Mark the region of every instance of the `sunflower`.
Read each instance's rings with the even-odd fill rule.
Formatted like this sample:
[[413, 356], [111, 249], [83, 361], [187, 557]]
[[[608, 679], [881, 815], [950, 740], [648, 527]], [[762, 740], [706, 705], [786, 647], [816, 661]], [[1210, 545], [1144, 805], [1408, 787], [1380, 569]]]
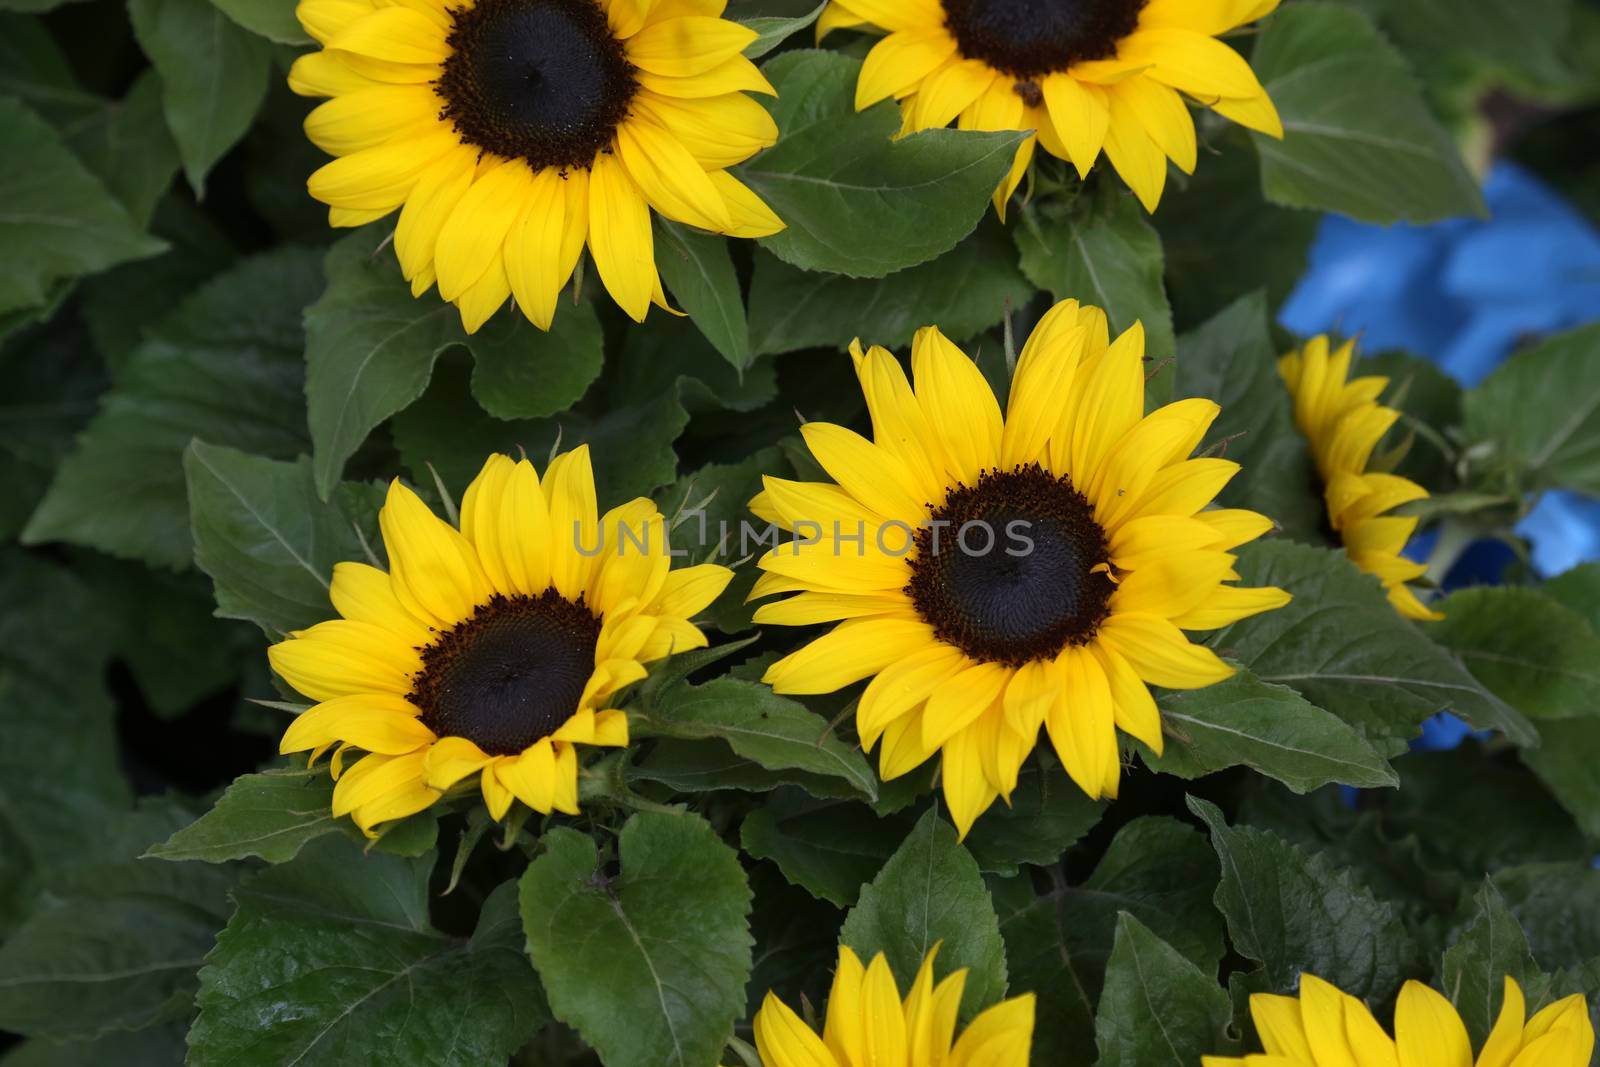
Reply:
[[1376, 403], [1390, 379], [1378, 375], [1348, 380], [1356, 344], [1352, 339], [1332, 352], [1328, 336], [1320, 336], [1279, 360], [1278, 369], [1293, 399], [1296, 421], [1308, 440], [1324, 489], [1329, 524], [1341, 537], [1349, 558], [1363, 571], [1379, 578], [1396, 610], [1408, 618], [1427, 620], [1444, 617], [1424, 606], [1406, 583], [1424, 575], [1427, 566], [1401, 556], [1420, 519], [1385, 514], [1396, 507], [1429, 497], [1423, 486], [1397, 475], [1366, 470], [1374, 448], [1400, 417], [1400, 411]]
[[305, 119], [309, 139], [336, 158], [309, 177], [310, 195], [329, 205], [333, 226], [359, 226], [401, 209], [393, 245], [416, 296], [437, 283], [442, 297], [457, 304], [466, 330], [473, 332], [512, 296], [530, 321], [549, 329], [560, 290], [573, 273], [586, 243], [604, 286], [627, 315], [642, 322], [651, 301], [667, 307], [655, 266], [650, 210], [693, 227], [736, 236], [765, 236], [783, 228], [773, 212], [725, 169], [775, 142], [778, 130], [765, 108], [744, 92], [774, 93], [757, 68], [740, 53], [757, 32], [722, 18], [723, 0], [301, 0], [296, 12], [306, 31], [324, 46], [294, 62], [288, 84], [300, 95], [330, 97]]
[[1027, 1067], [1035, 1013], [1035, 997], [1031, 992], [996, 1004], [979, 1014], [956, 1040], [955, 1029], [967, 970], [956, 971], [935, 984], [933, 973], [937, 944], [924, 960], [904, 1002], [884, 954], [878, 953], [865, 968], [851, 948], [841, 945], [822, 1037], [770, 991], [753, 1022], [758, 1050], [766, 1067], [1007, 1067]]
[[[291, 722], [279, 745], [283, 754], [311, 750], [313, 760], [335, 745], [333, 814], [350, 814], [363, 830], [429, 807], [445, 791], [475, 775], [491, 817], [501, 819], [516, 798], [535, 811], [577, 813], [577, 745], [620, 746], [628, 744], [627, 716], [613, 706], [619, 692], [646, 675], [645, 663], [707, 643], [689, 619], [717, 597], [732, 573], [710, 564], [670, 570], [665, 522], [649, 499], [639, 498], [599, 516], [587, 446], [556, 457], [541, 479], [530, 462], [492, 454], [462, 499], [459, 529], [437, 518], [413, 492], [395, 480], [379, 517], [391, 570], [349, 561], [336, 565], [329, 594], [340, 617], [297, 632], [268, 649], [272, 668], [292, 687], [318, 703]], [[346, 769], [342, 766], [349, 749], [367, 753]]]
[[1189, 174], [1197, 163], [1197, 138], [1185, 96], [1247, 127], [1280, 139], [1284, 134], [1277, 111], [1245, 59], [1215, 37], [1273, 12], [1278, 0], [833, 0], [819, 25], [819, 34], [837, 27], [875, 26], [889, 33], [869, 51], [855, 88], [858, 110], [893, 96], [902, 102], [904, 132], [944, 127], [954, 119], [963, 130], [1033, 130], [1018, 150], [1011, 171], [994, 196], [1000, 215], [1032, 161], [1036, 140], [1049, 154], [1072, 163], [1085, 178], [1102, 151], [1149, 211], [1155, 211], [1166, 182], [1168, 158]]
[[[1426, 985], [1409, 980], [1401, 990], [1395, 1010], [1395, 1037], [1391, 1039], [1362, 1002], [1312, 975], [1303, 975], [1298, 998], [1268, 994], [1252, 994], [1250, 1007], [1266, 1056], [1203, 1057], [1203, 1067], [1242, 1067], [1265, 1064], [1281, 1067], [1473, 1067], [1474, 1062], [1468, 1032], [1450, 1001]], [[1574, 995], [1550, 1004], [1526, 1020], [1524, 997], [1516, 981], [1505, 978], [1503, 1008], [1476, 1060], [1476, 1067], [1588, 1067], [1595, 1037], [1583, 996]]]
[[753, 595], [799, 594], [759, 608], [757, 622], [782, 625], [841, 624], [770, 667], [764, 678], [780, 693], [823, 694], [871, 677], [856, 707], [856, 725], [868, 752], [881, 741], [880, 773], [891, 780], [942, 752], [943, 792], [962, 835], [997, 796], [1009, 797], [1042, 724], [1072, 779], [1090, 796], [1115, 795], [1120, 774], [1117, 727], [1161, 752], [1161, 720], [1147, 685], [1198, 688], [1228, 677], [1233, 669], [1181, 631], [1213, 629], [1289, 601], [1281, 589], [1235, 587], [1232, 549], [1272, 529], [1272, 520], [1244, 510], [1203, 510], [1239, 468], [1221, 458], [1187, 458], [1220, 410], [1210, 399], [1181, 400], [1144, 417], [1144, 330], [1137, 324], [1111, 344], [1103, 311], [1067, 300], [1049, 311], [1029, 338], [1017, 365], [1005, 418], [978, 367], [933, 326], [916, 333], [912, 355], [915, 389], [894, 357], [882, 348], [850, 349], [872, 419], [874, 442], [840, 426], [813, 422], [801, 427], [807, 446], [836, 485], [767, 479], [751, 510], [798, 536], [763, 555]]

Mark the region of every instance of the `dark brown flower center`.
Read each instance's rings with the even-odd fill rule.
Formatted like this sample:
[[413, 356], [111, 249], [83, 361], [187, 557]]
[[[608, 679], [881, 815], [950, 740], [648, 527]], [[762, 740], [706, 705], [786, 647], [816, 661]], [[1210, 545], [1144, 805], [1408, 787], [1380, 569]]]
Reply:
[[1075, 63], [1115, 56], [1118, 42], [1133, 32], [1145, 0], [943, 0], [947, 26], [964, 57], [978, 60], [1018, 80], [1018, 90], [1026, 99], [1038, 92], [1034, 80], [1052, 72], [1063, 71]]
[[551, 589], [537, 597], [497, 595], [421, 651], [424, 669], [415, 677], [409, 699], [422, 710], [421, 721], [440, 736], [460, 736], [472, 741], [489, 755], [514, 755], [557, 730], [577, 711], [585, 685], [593, 672], [601, 623], [580, 600], [573, 604]]
[[937, 636], [977, 660], [1019, 666], [1032, 660], [1052, 658], [1068, 645], [1088, 642], [1106, 617], [1114, 585], [1105, 569], [1109, 554], [1104, 531], [1094, 520], [1092, 507], [1066, 476], [1058, 478], [1034, 464], [1007, 472], [985, 472], [974, 486], [957, 487], [918, 533], [907, 592], [922, 618], [935, 628]]
[[454, 9], [448, 42], [453, 50], [434, 89], [445, 101], [442, 112], [465, 142], [501, 156], [526, 159], [533, 168], [585, 168], [610, 144], [636, 90], [635, 71], [596, 0], [480, 0], [474, 7]]

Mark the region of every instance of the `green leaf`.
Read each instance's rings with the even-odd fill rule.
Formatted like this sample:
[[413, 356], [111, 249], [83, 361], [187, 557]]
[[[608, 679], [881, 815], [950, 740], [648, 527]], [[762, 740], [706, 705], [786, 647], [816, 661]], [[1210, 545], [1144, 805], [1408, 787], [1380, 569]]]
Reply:
[[212, 281], [149, 329], [146, 340], [131, 356], [72, 453], [58, 469], [54, 483], [22, 535], [27, 544], [59, 540], [174, 569], [188, 565], [192, 550], [181, 457], [193, 438], [277, 457], [293, 456], [304, 448], [300, 310], [317, 288], [315, 256], [290, 247], [251, 258]]
[[189, 1067], [259, 1063], [322, 1065], [358, 1063], [425, 1063], [442, 1067], [471, 1067], [505, 1060], [549, 1019], [537, 981], [521, 950], [514, 887], [508, 882], [489, 895], [469, 940], [435, 931], [428, 920], [428, 877], [434, 858], [406, 859], [363, 851], [355, 841], [330, 836], [308, 845], [294, 861], [267, 869], [234, 892], [237, 908], [200, 973], [199, 1016], [189, 1035]]
[[321, 298], [305, 310], [308, 418], [314, 445], [318, 492], [331, 493], [348, 459], [378, 425], [416, 401], [428, 386], [438, 354], [455, 344], [469, 348], [477, 361], [472, 381], [473, 394], [491, 415], [503, 419], [544, 417], [563, 410], [579, 399], [600, 372], [603, 339], [591, 304], [561, 308], [549, 332], [541, 331], [517, 314], [507, 313], [491, 319], [475, 336], [464, 333], [456, 308], [430, 293], [413, 299], [382, 227], [368, 227], [341, 240], [329, 250], [323, 267], [328, 284]]
[[696, 1067], [716, 1063], [745, 1004], [744, 985], [752, 967], [747, 919], [752, 897], [736, 855], [700, 816], [639, 813], [630, 818], [618, 838], [619, 875], [607, 876], [593, 841], [572, 829], [556, 828], [543, 837], [544, 851], [522, 876], [520, 899], [528, 952], [542, 977], [556, 1017], [575, 1027], [608, 1067]]
[[1480, 729], [1498, 729], [1519, 744], [1531, 744], [1537, 736], [1524, 717], [1482, 687], [1468, 671], [1393, 610], [1375, 577], [1361, 574], [1342, 552], [1270, 540], [1240, 550], [1241, 586], [1280, 586], [1295, 597], [1288, 606], [1240, 621], [1215, 632], [1209, 642], [1246, 666], [1264, 682], [1289, 684], [1312, 702], [1351, 723], [1384, 756], [1398, 755], [1426, 717], [1448, 708]]
[[328, 504], [316, 496], [310, 462], [304, 458], [295, 463], [278, 462], [195, 441], [185, 456], [197, 566], [213, 579], [218, 616], [252, 621], [273, 637], [331, 618], [328, 595], [334, 563], [366, 558], [358, 530], [370, 531], [369, 544], [377, 545], [375, 516], [382, 496], [374, 486], [344, 485]]
[[557, 440], [564, 452], [584, 443], [590, 445], [598, 497], [603, 508], [648, 493], [676, 477], [677, 460], [672, 446], [689, 420], [677, 388], [670, 387], [634, 404], [608, 404], [595, 416], [572, 411], [551, 418], [507, 420], [487, 418], [468, 392], [464, 366], [448, 360], [436, 370], [433, 384], [422, 399], [394, 418], [391, 426], [402, 457], [418, 484], [432, 484], [431, 464], [458, 496], [479, 472], [488, 453], [497, 451], [515, 456], [525, 452], [542, 470]]
[[88, 587], [73, 572], [11, 546], [0, 553], [0, 601], [10, 606], [0, 619], [0, 705], [6, 740], [0, 751], [0, 852], [0, 939], [32, 904], [36, 886], [54, 869], [103, 846], [103, 825], [130, 802], [130, 790], [120, 770], [114, 707], [102, 681], [115, 634]]
[[161, 106], [161, 82], [153, 70], [146, 70], [133, 84], [122, 101], [107, 102], [83, 120], [64, 129], [68, 145], [118, 199], [136, 222], [147, 226], [162, 195], [167, 191], [180, 165], [176, 144], [165, 124]]
[[1541, 985], [1547, 982], [1535, 962], [1520, 924], [1508, 909], [1501, 894], [1492, 881], [1486, 880], [1474, 895], [1472, 917], [1443, 956], [1441, 987], [1447, 991], [1466, 1025], [1475, 1048], [1482, 1045], [1501, 1009], [1506, 977], [1516, 980], [1531, 1004], [1541, 999]]
[[1203, 689], [1163, 692], [1159, 697], [1167, 743], [1162, 757], [1147, 760], [1154, 769], [1192, 779], [1240, 764], [1282, 782], [1299, 794], [1333, 782], [1369, 788], [1398, 786], [1400, 781], [1386, 759], [1350, 724], [1314, 705], [1288, 686], [1266, 683], [1243, 668], [1231, 678]]
[[[1160, 238], [1135, 199], [1107, 186], [1108, 192], [1101, 196], [1083, 195], [1067, 207], [1027, 208], [1013, 229], [1023, 273], [1035, 286], [1049, 291], [1056, 300], [1076, 299], [1105, 309], [1114, 337], [1141, 321], [1145, 330], [1147, 369], [1153, 373], [1160, 362], [1177, 355], [1171, 312], [1163, 282], [1163, 254]], [[1170, 368], [1150, 383], [1148, 405], [1157, 406], [1172, 395], [1172, 376]]]
[[1580, 832], [1536, 780], [1513, 762], [1495, 756], [1493, 742], [1485, 746], [1470, 742], [1448, 752], [1412, 752], [1396, 763], [1402, 779], [1400, 791], [1389, 795], [1385, 804], [1386, 836], [1397, 839], [1413, 834], [1424, 846], [1430, 866], [1455, 869], [1469, 882], [1475, 882], [1483, 873], [1503, 866], [1570, 857], [1588, 849]]
[[1222, 407], [1200, 451], [1215, 449], [1217, 455], [1240, 463], [1243, 467], [1218, 497], [1224, 506], [1251, 508], [1275, 520], [1290, 536], [1307, 541], [1320, 540], [1325, 505], [1316, 487], [1316, 473], [1302, 435], [1296, 427], [1289, 396], [1276, 369], [1278, 350], [1271, 337], [1265, 299], [1258, 293], [1242, 298], [1178, 341], [1175, 397], [1209, 397]]
[[1428, 626], [1428, 632], [1437, 642], [1454, 651], [1484, 686], [1529, 717], [1541, 719], [1600, 716], [1600, 638], [1582, 616], [1535, 589], [1503, 586], [1459, 590], [1437, 607], [1446, 617]]
[[188, 817], [175, 803], [158, 801], [124, 817], [93, 856], [53, 876], [48, 896], [0, 949], [0, 1027], [32, 1036], [91, 1037], [109, 1030], [136, 1029], [186, 1014], [194, 994], [195, 974], [228, 914], [227, 892], [238, 872], [209, 866], [178, 867], [135, 858], [152, 841], [163, 838]]
[[1493, 464], [1522, 489], [1566, 488], [1600, 496], [1600, 379], [1594, 354], [1600, 346], [1600, 323], [1554, 336], [1535, 347], [1511, 357], [1464, 397], [1466, 437], [1470, 442], [1487, 442], [1495, 448]]
[[780, 353], [811, 347], [845, 348], [853, 338], [896, 349], [908, 345], [917, 328], [936, 323], [951, 340], [962, 342], [1001, 322], [1008, 309], [1019, 310], [1033, 293], [1016, 265], [1015, 251], [999, 223], [985, 222], [950, 254], [877, 280], [860, 280], [832, 274], [800, 270], [763, 251], [756, 252], [750, 297], [751, 336], [757, 354]]
[[639, 406], [666, 393], [675, 391], [691, 414], [718, 414], [726, 411], [751, 412], [771, 403], [778, 396], [775, 361], [757, 360], [741, 371], [731, 366], [687, 317], [661, 316], [646, 330], [628, 330], [619, 351], [608, 362], [605, 383], [608, 402], [615, 406]]
[[858, 799], [860, 792], [843, 780], [791, 770], [769, 770], [753, 760], [739, 755], [723, 742], [714, 740], [690, 741], [664, 738], [657, 741], [647, 756], [627, 768], [627, 779], [661, 783], [674, 793], [697, 793], [724, 790], [738, 790], [756, 793], [772, 791], [786, 785], [796, 785], [812, 796], [830, 799]]
[[1600, 562], [1579, 564], [1539, 586], [1541, 592], [1583, 616], [1595, 632], [1600, 632]]
[[666, 287], [703, 334], [731, 365], [741, 370], [751, 362], [752, 356], [743, 298], [726, 238], [698, 231], [657, 215], [655, 221], [656, 261]]
[[833, 736], [829, 723], [796, 701], [780, 696], [764, 685], [723, 676], [698, 686], [680, 685], [667, 688], [645, 707], [643, 730], [657, 735], [687, 739], [722, 739], [737, 753], [773, 770], [792, 769], [841, 780], [869, 801], [877, 797], [877, 779], [860, 751]]
[[739, 175], [788, 225], [786, 230], [762, 240], [763, 246], [793, 266], [861, 277], [881, 277], [945, 254], [976, 227], [1011, 164], [1024, 133], [927, 130], [893, 141], [900, 125], [897, 105], [886, 100], [858, 114], [853, 98], [860, 62], [836, 52], [806, 50], [785, 53], [768, 62], [763, 70], [778, 91], [779, 142], [739, 169]]
[[214, 4], [240, 26], [258, 35], [281, 44], [300, 45], [311, 43], [311, 38], [302, 27], [295, 15], [295, 4], [289, 0], [210, 0]]
[[1081, 980], [1091, 994], [1097, 993], [1113, 944], [1113, 933], [1120, 913], [1131, 913], [1200, 968], [1214, 970], [1223, 953], [1223, 924], [1211, 900], [1218, 881], [1217, 860], [1199, 832], [1167, 816], [1141, 816], [1130, 821], [1118, 831], [1088, 879], [1083, 884], [1060, 889], [1059, 906], [1066, 918], [1064, 951], [1084, 976]]
[[1226, 825], [1220, 810], [1208, 802], [1190, 796], [1188, 808], [1208, 826], [1223, 872], [1214, 900], [1227, 921], [1232, 944], [1240, 954], [1263, 963], [1268, 987], [1279, 994], [1294, 990], [1302, 973], [1316, 974], [1356, 997], [1387, 1004], [1414, 964], [1417, 948], [1395, 905], [1379, 900], [1347, 870], [1335, 870], [1324, 855], [1311, 855], [1269, 833], [1247, 827]]
[[48, 304], [60, 284], [126, 261], [154, 255], [164, 247], [161, 242], [143, 233], [125, 210], [65, 146], [58, 134], [33, 112], [15, 100], [0, 99], [0, 156], [27, 164], [10, 166], [0, 178], [0, 201], [6, 205], [0, 228], [0, 316]]
[[13, 96], [58, 127], [81, 119], [102, 105], [100, 97], [80, 87], [71, 65], [43, 20], [27, 15], [9, 13], [27, 8], [29, 0], [0, 2], [0, 95]]
[[1027, 906], [1004, 916], [1000, 921], [1011, 985], [1014, 990], [1032, 990], [1038, 998], [1033, 1039], [1033, 1060], [1039, 1063], [1066, 1063], [1086, 1061], [1085, 1051], [1094, 1041], [1095, 990], [1099, 988], [1102, 972], [1089, 973], [1089, 968], [1065, 942], [1063, 921], [1076, 924], [1054, 897], [1042, 897]]
[[[766, 447], [733, 464], [707, 464], [655, 493], [657, 505], [670, 521], [678, 523], [671, 529], [672, 551], [684, 553], [685, 561], [696, 562], [711, 560], [730, 564], [747, 554], [741, 543], [745, 522], [756, 528], [762, 525], [748, 512], [747, 502], [763, 489], [763, 478], [792, 476], [792, 467], [778, 447]], [[724, 634], [751, 630], [756, 605], [746, 602], [760, 571], [749, 560], [737, 567], [730, 585], [705, 613]]]
[[1063, 853], [1099, 823], [1105, 805], [1089, 799], [1058, 766], [1041, 755], [1021, 773], [1008, 805], [993, 805], [974, 826], [965, 843], [982, 871], [1008, 876], [1016, 874], [1022, 864], [1046, 866], [1058, 861]]
[[149, 1027], [133, 1032], [116, 1032], [94, 1039], [73, 1041], [29, 1040], [0, 1055], [0, 1064], [4, 1067], [100, 1067], [113, 1062], [119, 1067], [169, 1067], [183, 1062], [186, 1050], [183, 1024], [167, 1024]]
[[1600, 718], [1549, 720], [1540, 722], [1540, 746], [1522, 750], [1519, 754], [1523, 763], [1535, 773], [1561, 805], [1570, 813], [1590, 838], [1600, 839], [1600, 761], [1595, 760], [1595, 753], [1600, 752]]
[[212, 167], [244, 135], [266, 95], [272, 45], [237, 24], [208, 0], [128, 0], [135, 37], [161, 77], [166, 122], [175, 138], [188, 180], [198, 196], [203, 195], [205, 179]]
[[1573, 77], [1561, 53], [1573, 34], [1569, 18], [1574, 6], [1570, 0], [1520, 0], [1515, 4], [1499, 0], [1418, 0], [1398, 6], [1375, 0], [1362, 0], [1362, 4], [1415, 56], [1436, 59], [1443, 55], [1458, 63], [1485, 64], [1520, 78], [1540, 83], [1561, 83]]
[[95, 412], [98, 396], [106, 389], [106, 373], [87, 335], [76, 318], [58, 317], [45, 326], [22, 331], [0, 343], [0, 373], [7, 385], [0, 397], [0, 481], [8, 490], [0, 499], [0, 536], [11, 541], [21, 530], [52, 482], [56, 467], [71, 450], [76, 435]]
[[239, 674], [261, 663], [262, 637], [253, 627], [239, 623], [219, 623], [215, 616], [211, 585], [199, 572], [170, 573], [93, 554], [77, 562], [80, 572], [92, 582], [102, 610], [118, 624], [115, 655], [125, 663], [154, 715], [174, 720], [204, 700], [239, 684]]
[[1360, 11], [1334, 4], [1305, 2], [1281, 9], [1264, 27], [1254, 51], [1253, 67], [1284, 121], [1283, 141], [1252, 133], [1262, 160], [1262, 186], [1268, 200], [1288, 206], [1333, 211], [1370, 223], [1430, 222], [1460, 215], [1486, 215], [1481, 194], [1448, 133], [1431, 114], [1404, 59], [1387, 43]]
[[738, 20], [744, 25], [756, 31], [760, 35], [744, 49], [744, 55], [751, 59], [760, 58], [776, 48], [791, 36], [813, 25], [827, 5], [825, 0], [805, 14], [791, 17], [775, 16], [759, 16]]
[[1600, 954], [1600, 870], [1593, 868], [1587, 855], [1579, 862], [1533, 864], [1502, 869], [1492, 874], [1492, 880], [1525, 933], [1533, 956], [1547, 970], [1584, 967]]
[[[1166, 279], [1175, 318], [1181, 324], [1196, 324], [1258, 290], [1266, 293], [1268, 307], [1281, 307], [1305, 272], [1310, 250], [1318, 232], [1320, 217], [1313, 213], [1266, 203], [1260, 196], [1259, 157], [1250, 144], [1247, 131], [1240, 129], [1215, 130], [1207, 139], [1214, 149], [1192, 176], [1169, 182], [1153, 221], [1161, 237], [1166, 263]], [[1185, 357], [1180, 340], [1180, 360], [1177, 369], [1181, 383]]]
[[145, 856], [172, 861], [197, 860], [214, 863], [253, 857], [280, 864], [294, 858], [308, 841], [339, 829], [340, 821], [331, 814], [332, 780], [325, 767], [276, 769], [237, 777], [208, 812], [146, 851]]
[[873, 878], [905, 838], [910, 825], [906, 819], [880, 819], [858, 804], [813, 800], [792, 787], [775, 792], [764, 807], [752, 811], [742, 823], [740, 833], [741, 846], [750, 856], [775, 863], [788, 881], [817, 897], [846, 909], [856, 903], [862, 886]]
[[866, 962], [884, 952], [901, 990], [908, 990], [926, 955], [940, 944], [937, 967], [939, 976], [963, 967], [969, 968], [960, 1014], [965, 1019], [1003, 998], [1007, 981], [1005, 951], [994, 907], [975, 860], [958, 842], [954, 828], [930, 808], [870, 884], [862, 887], [858, 902], [846, 918], [840, 937]]
[[1205, 972], [1125, 911], [1118, 916], [1115, 939], [1096, 1016], [1096, 1037], [1100, 1055], [1098, 1067], [1151, 1067], [1158, 1064], [1187, 1067], [1199, 1062], [1202, 1056], [1224, 1052], [1232, 1019], [1232, 1002], [1211, 973]]

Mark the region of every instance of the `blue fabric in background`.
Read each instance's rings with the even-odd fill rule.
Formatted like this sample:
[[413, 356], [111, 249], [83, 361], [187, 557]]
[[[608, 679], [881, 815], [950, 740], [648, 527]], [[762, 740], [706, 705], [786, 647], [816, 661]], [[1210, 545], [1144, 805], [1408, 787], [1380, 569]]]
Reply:
[[[1523, 342], [1600, 319], [1600, 231], [1538, 178], [1512, 162], [1498, 163], [1484, 187], [1490, 219], [1455, 219], [1428, 226], [1371, 226], [1335, 216], [1325, 217], [1310, 255], [1309, 269], [1280, 312], [1280, 323], [1302, 337], [1327, 332], [1360, 336], [1365, 352], [1401, 349], [1434, 362], [1466, 388], [1479, 383]], [[1600, 501], [1565, 492], [1546, 493], [1516, 529], [1530, 543], [1534, 568], [1545, 578], [1600, 557]], [[1496, 582], [1514, 556], [1506, 544], [1486, 540], [1469, 547], [1444, 579], [1444, 589]], [[1411, 747], [1422, 750], [1452, 749], [1474, 732], [1447, 711], [1428, 720]], [[1408, 545], [1407, 556], [1424, 560], [1436, 537], [1427, 531]]]

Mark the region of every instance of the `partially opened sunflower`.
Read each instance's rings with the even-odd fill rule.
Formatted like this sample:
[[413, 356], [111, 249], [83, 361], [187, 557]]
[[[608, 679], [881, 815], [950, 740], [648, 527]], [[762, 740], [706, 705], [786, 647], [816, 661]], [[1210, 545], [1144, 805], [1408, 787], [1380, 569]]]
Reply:
[[834, 0], [823, 17], [820, 33], [839, 27], [874, 27], [888, 32], [866, 57], [855, 91], [858, 109], [892, 97], [901, 101], [906, 132], [943, 127], [954, 121], [964, 130], [1033, 130], [1018, 150], [1011, 171], [994, 196], [1000, 214], [1026, 172], [1038, 143], [1086, 177], [1102, 151], [1149, 211], [1155, 210], [1165, 187], [1168, 159], [1189, 174], [1197, 163], [1197, 136], [1187, 102], [1207, 107], [1248, 128], [1281, 138], [1284, 131], [1275, 107], [1246, 61], [1217, 36], [1271, 14], [1280, 0]]
[[336, 565], [329, 594], [339, 617], [297, 632], [268, 649], [271, 666], [290, 686], [318, 703], [291, 722], [279, 746], [284, 753], [333, 749], [333, 814], [350, 814], [363, 830], [429, 807], [454, 785], [475, 778], [491, 817], [502, 819], [515, 797], [534, 811], [577, 813], [578, 746], [624, 746], [629, 740], [627, 717], [613, 703], [620, 692], [646, 676], [646, 663], [705, 644], [705, 637], [689, 620], [720, 594], [732, 572], [711, 564], [671, 570], [664, 518], [642, 497], [599, 516], [587, 445], [555, 458], [541, 478], [528, 460], [493, 454], [462, 498], [459, 529], [436, 517], [410, 489], [394, 481], [379, 517], [390, 570], [352, 561]]
[[1425, 576], [1427, 566], [1402, 555], [1420, 520], [1418, 516], [1389, 514], [1397, 507], [1428, 498], [1428, 490], [1411, 480], [1388, 472], [1368, 470], [1375, 447], [1401, 417], [1401, 412], [1376, 401], [1390, 381], [1384, 376], [1349, 377], [1355, 354], [1354, 339], [1334, 348], [1326, 335], [1311, 339], [1302, 349], [1282, 356], [1277, 367], [1293, 400], [1296, 422], [1307, 439], [1323, 486], [1328, 520], [1357, 568], [1380, 579], [1394, 608], [1409, 619], [1438, 620], [1444, 616], [1426, 606], [1407, 583]]
[[1232, 549], [1272, 529], [1272, 520], [1248, 511], [1207, 507], [1240, 466], [1220, 458], [1189, 458], [1220, 409], [1209, 399], [1185, 399], [1145, 416], [1144, 333], [1137, 324], [1112, 343], [1103, 311], [1071, 301], [1056, 305], [1035, 328], [1018, 361], [1005, 416], [978, 367], [933, 326], [917, 332], [912, 351], [913, 387], [891, 352], [854, 345], [851, 352], [872, 419], [873, 441], [841, 426], [812, 422], [802, 428], [806, 444], [834, 483], [803, 483], [768, 477], [751, 510], [800, 536], [764, 554], [753, 596], [797, 594], [757, 610], [758, 623], [838, 626], [770, 667], [764, 677], [779, 693], [824, 694], [870, 677], [856, 710], [856, 728], [869, 751], [877, 745], [883, 778], [894, 779], [941, 753], [943, 793], [961, 833], [999, 796], [1008, 798], [1043, 725], [1070, 777], [1091, 797], [1115, 796], [1120, 776], [1118, 728], [1161, 752], [1163, 726], [1147, 684], [1194, 689], [1227, 678], [1233, 669], [1182, 631], [1218, 628], [1289, 601], [1281, 589], [1236, 587]]
[[418, 296], [437, 283], [441, 297], [458, 305], [465, 329], [475, 330], [513, 295], [525, 316], [544, 329], [552, 322], [558, 296], [587, 245], [605, 288], [628, 315], [641, 322], [652, 302], [666, 306], [654, 259], [651, 211], [700, 229], [749, 238], [774, 233], [783, 225], [757, 196], [725, 170], [777, 140], [773, 118], [747, 92], [773, 93], [772, 87], [741, 51], [757, 34], [723, 17], [723, 0], [300, 0], [298, 19], [324, 47], [295, 61], [288, 83], [298, 94], [333, 98], [310, 113], [305, 128], [312, 142], [338, 158], [310, 176], [309, 193], [329, 206], [333, 226], [358, 226], [400, 210], [393, 243], [405, 276]]

